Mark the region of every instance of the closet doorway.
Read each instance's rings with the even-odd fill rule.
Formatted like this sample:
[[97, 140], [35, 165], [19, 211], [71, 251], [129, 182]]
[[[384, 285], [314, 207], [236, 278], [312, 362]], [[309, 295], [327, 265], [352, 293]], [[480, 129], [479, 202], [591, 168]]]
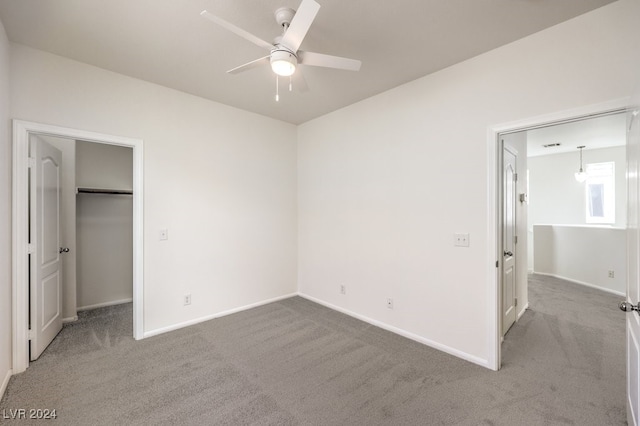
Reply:
[[61, 241], [65, 250], [62, 256], [64, 275], [63, 321], [67, 322], [77, 320], [77, 312], [119, 304], [132, 302], [133, 298], [133, 216], [133, 148], [46, 136], [40, 137], [63, 152], [62, 192], [62, 232]]
[[76, 255], [77, 265], [76, 304], [78, 312], [112, 305], [133, 302], [133, 244], [133, 212], [132, 148], [81, 141], [75, 141], [76, 155], [76, 183], [75, 200], [76, 222]]
[[29, 294], [29, 252], [37, 249], [29, 237], [29, 201], [30, 173], [29, 146], [31, 140], [39, 139], [63, 152], [60, 200], [60, 240], [62, 268], [66, 275], [59, 295], [63, 299], [62, 316], [65, 321], [74, 321], [79, 311], [133, 301], [133, 338], [143, 338], [142, 311], [142, 262], [143, 256], [142, 233], [142, 159], [142, 140], [126, 138], [15, 120], [14, 124], [13, 215], [13, 313], [14, 373], [22, 372], [28, 367], [30, 327], [29, 320], [30, 299]]

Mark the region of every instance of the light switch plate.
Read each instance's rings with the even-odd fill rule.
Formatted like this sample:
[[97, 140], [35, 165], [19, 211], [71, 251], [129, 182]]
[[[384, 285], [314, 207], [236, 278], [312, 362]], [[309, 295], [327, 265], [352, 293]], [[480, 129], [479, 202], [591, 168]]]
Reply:
[[167, 229], [163, 229], [159, 231], [159, 239], [162, 240], [168, 240], [168, 231]]

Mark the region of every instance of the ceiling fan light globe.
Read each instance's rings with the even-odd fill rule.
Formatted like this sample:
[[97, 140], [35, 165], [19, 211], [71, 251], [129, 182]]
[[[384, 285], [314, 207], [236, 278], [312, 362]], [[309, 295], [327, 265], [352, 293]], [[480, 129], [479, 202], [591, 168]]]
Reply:
[[582, 183], [586, 181], [587, 179], [587, 173], [586, 173], [582, 170], [579, 171], [574, 174], [576, 181]]
[[272, 61], [271, 63], [272, 69], [277, 75], [286, 77], [287, 76], [291, 76], [295, 71], [295, 65], [289, 62], [285, 61]]
[[270, 60], [271, 65], [272, 69], [277, 75], [286, 77], [292, 75], [295, 71], [297, 63], [297, 59], [292, 53], [285, 51], [280, 50], [272, 52]]

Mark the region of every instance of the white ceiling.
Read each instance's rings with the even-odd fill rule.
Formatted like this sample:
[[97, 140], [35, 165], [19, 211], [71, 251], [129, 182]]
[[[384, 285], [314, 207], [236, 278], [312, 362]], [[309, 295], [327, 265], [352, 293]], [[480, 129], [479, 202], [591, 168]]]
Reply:
[[[626, 113], [603, 116], [527, 131], [527, 156], [532, 157], [544, 155], [550, 155], [569, 152], [578, 152], [578, 146], [585, 146], [584, 150], [598, 149], [626, 145]], [[542, 145], [560, 143], [560, 145], [546, 148]]]
[[362, 60], [361, 72], [353, 72], [302, 66], [310, 91], [306, 92], [281, 93], [280, 103], [275, 102], [275, 77], [267, 66], [237, 75], [227, 75], [226, 70], [265, 55], [260, 48], [200, 17], [199, 12], [206, 9], [269, 42], [281, 32], [272, 14], [279, 7], [298, 8], [299, 0], [0, 0], [0, 16], [10, 40], [106, 69], [295, 124], [301, 123], [511, 42], [614, 1], [610, 0], [402, 0], [393, 2], [378, 0], [317, 0], [321, 7], [301, 49]]

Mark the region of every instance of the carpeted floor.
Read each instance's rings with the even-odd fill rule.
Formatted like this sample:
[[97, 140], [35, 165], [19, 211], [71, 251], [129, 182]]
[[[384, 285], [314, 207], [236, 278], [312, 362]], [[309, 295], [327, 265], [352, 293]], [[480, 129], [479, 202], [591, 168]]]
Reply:
[[618, 297], [551, 278], [532, 276], [530, 280], [530, 310], [512, 327], [503, 344], [503, 370], [493, 372], [296, 297], [137, 342], [132, 339], [131, 304], [85, 312], [77, 323], [67, 325], [48, 349], [26, 372], [13, 377], [0, 404], [0, 422], [25, 425], [30, 421], [2, 419], [12, 410], [23, 408], [56, 409], [56, 421], [33, 421], [33, 424], [96, 425], [156, 424], [363, 425], [621, 425], [625, 424], [624, 314], [617, 310]]

